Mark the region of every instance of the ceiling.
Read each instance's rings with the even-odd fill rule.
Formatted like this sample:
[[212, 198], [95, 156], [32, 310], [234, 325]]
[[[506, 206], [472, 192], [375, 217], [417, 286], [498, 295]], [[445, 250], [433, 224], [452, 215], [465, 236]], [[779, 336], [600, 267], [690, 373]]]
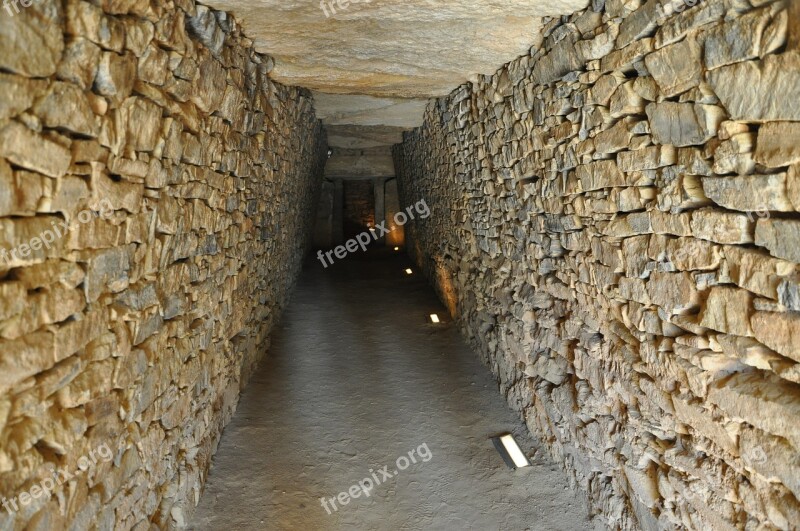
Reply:
[[346, 148], [367, 148], [399, 142], [401, 131], [420, 125], [428, 98], [445, 95], [476, 74], [492, 74], [501, 66], [540, 43], [541, 17], [571, 13], [587, 6], [588, 0], [334, 0], [209, 0], [208, 4], [218, 9], [232, 12], [255, 41], [257, 49], [274, 57], [276, 64], [272, 76], [282, 83], [306, 87], [314, 91], [317, 113], [328, 127], [331, 146]]

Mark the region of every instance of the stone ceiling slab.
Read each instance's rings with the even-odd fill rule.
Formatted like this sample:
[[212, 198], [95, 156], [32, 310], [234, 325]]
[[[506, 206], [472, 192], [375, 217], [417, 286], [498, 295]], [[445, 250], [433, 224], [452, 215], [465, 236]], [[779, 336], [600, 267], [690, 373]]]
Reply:
[[[209, 6], [233, 12], [260, 50], [275, 57], [274, 79], [287, 84], [306, 87], [316, 92], [318, 111], [327, 124], [384, 125], [409, 128], [420, 125], [424, 106], [423, 100], [447, 94], [475, 74], [492, 74], [501, 66], [540, 43], [541, 17], [568, 14], [587, 6], [588, 0], [312, 0], [210, 0]], [[327, 99], [320, 93], [350, 95], [357, 97]]]
[[338, 125], [326, 126], [328, 134], [328, 143], [331, 148], [354, 149], [363, 149], [381, 146], [387, 146], [400, 143], [402, 142], [402, 133], [408, 129], [402, 127], [380, 126]]

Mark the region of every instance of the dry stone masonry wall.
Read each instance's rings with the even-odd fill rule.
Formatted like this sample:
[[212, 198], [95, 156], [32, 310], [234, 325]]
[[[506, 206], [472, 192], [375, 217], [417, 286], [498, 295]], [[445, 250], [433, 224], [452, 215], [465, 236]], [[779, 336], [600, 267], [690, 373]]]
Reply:
[[491, 76], [485, 76], [429, 106], [424, 124], [394, 150], [405, 205], [425, 197], [434, 215], [410, 227], [411, 250], [498, 379], [508, 399], [588, 494], [597, 513], [614, 529], [797, 529], [800, 517], [800, 214], [800, 1], [728, 0], [686, 1], [594, 0], [586, 11], [547, 22], [545, 44]]
[[[327, 148], [308, 93], [270, 81], [271, 58], [256, 53], [235, 20], [187, 0], [41, 0], [11, 16], [0, 12], [0, 248], [7, 250], [0, 258], [0, 495], [19, 504], [0, 510], [0, 529], [140, 529], [181, 527], [194, 504], [222, 429], [231, 416], [243, 385], [268, 345], [268, 335], [288, 296], [306, 247]], [[81, 461], [103, 444], [113, 450], [113, 462], [100, 462], [24, 506], [20, 495], [56, 471], [77, 472]]]

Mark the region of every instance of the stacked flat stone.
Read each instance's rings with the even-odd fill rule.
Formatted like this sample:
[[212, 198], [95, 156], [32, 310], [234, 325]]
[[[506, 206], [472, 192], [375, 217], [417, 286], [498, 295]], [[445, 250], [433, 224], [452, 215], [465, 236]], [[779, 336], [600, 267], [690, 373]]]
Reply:
[[[75, 473], [79, 459], [105, 443], [114, 451], [113, 463], [101, 463], [13, 514], [0, 509], [0, 529], [141, 529], [182, 527], [195, 504], [222, 429], [233, 413], [242, 387], [268, 346], [268, 335], [296, 278], [306, 248], [327, 148], [308, 93], [270, 81], [271, 58], [256, 52], [233, 19], [188, 0], [40, 0], [11, 17], [3, 11], [0, 36], [0, 248], [17, 249], [59, 222], [73, 223], [73, 230], [53, 244], [0, 263], [0, 495], [11, 499], [59, 469]], [[110, 215], [79, 222], [79, 213], [98, 210], [110, 204]]]
[[671, 1], [595, 0], [587, 10], [547, 22], [545, 44], [524, 57], [428, 106], [425, 123], [395, 149], [403, 205], [425, 198], [434, 215], [407, 227], [411, 251], [499, 381], [502, 392], [586, 492], [597, 514], [615, 529], [796, 529], [800, 518], [800, 103], [800, 2], [757, 0]]

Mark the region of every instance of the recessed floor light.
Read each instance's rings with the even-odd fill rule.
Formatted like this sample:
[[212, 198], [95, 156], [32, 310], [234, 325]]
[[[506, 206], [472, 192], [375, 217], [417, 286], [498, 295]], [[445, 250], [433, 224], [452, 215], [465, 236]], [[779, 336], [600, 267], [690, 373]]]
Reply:
[[412, 269], [408, 268], [410, 269], [406, 269], [405, 272], [408, 275], [412, 275], [413, 272]]
[[431, 314], [430, 317], [431, 322], [435, 324], [437, 324], [441, 322], [437, 314]]
[[500, 454], [504, 461], [510, 468], [515, 469], [530, 466], [531, 464], [518, 445], [512, 434], [505, 434], [490, 438], [495, 447]]

